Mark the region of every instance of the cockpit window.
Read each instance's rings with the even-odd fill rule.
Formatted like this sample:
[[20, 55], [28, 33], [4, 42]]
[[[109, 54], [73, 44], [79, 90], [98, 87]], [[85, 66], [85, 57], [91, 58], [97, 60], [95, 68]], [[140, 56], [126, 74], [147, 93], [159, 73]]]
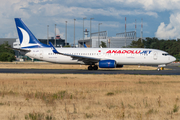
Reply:
[[170, 54], [167, 53], [162, 53], [162, 55], [166, 56]]

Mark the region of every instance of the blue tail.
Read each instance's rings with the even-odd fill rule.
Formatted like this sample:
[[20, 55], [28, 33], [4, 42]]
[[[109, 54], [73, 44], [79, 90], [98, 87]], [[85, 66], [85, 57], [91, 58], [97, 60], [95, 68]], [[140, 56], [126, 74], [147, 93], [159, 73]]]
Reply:
[[48, 47], [50, 46], [40, 43], [37, 39], [28, 28], [23, 22], [20, 18], [15, 18], [15, 21], [18, 34], [20, 42], [21, 48], [35, 48], [44, 47]]

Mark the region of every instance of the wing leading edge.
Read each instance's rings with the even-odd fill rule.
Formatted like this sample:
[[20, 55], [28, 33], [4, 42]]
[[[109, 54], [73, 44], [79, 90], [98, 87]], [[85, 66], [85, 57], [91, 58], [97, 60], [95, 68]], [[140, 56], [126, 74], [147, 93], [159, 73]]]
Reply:
[[57, 51], [55, 47], [53, 46], [51, 42], [49, 42], [51, 48], [53, 52], [53, 53], [62, 55], [66, 56], [70, 56], [73, 60], [76, 60], [84, 62], [86, 64], [93, 64], [98, 62], [101, 60], [98, 58], [88, 57], [84, 56], [74, 55], [62, 53]]

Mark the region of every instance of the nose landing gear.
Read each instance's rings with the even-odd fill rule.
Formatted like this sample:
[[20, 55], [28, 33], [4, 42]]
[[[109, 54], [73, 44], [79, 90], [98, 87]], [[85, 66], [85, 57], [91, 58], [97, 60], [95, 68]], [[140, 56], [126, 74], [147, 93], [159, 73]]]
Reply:
[[158, 68], [156, 69], [159, 71], [162, 69]]
[[159, 71], [164, 70], [164, 67], [159, 68], [158, 66], [157, 70]]

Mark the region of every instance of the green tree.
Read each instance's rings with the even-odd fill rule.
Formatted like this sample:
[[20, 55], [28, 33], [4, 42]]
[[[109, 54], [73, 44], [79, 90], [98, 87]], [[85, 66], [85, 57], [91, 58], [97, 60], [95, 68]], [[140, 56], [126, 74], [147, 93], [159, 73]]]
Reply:
[[137, 41], [132, 41], [131, 45], [127, 47], [136, 48], [144, 48], [142, 47], [146, 48], [159, 49], [167, 52], [171, 55], [175, 56], [178, 59], [180, 59], [180, 40], [163, 40], [165, 39], [159, 40], [159, 39], [154, 37], [152, 38], [147, 37], [145, 41], [144, 39], [142, 44], [140, 40], [140, 39]]
[[[141, 39], [138, 39], [138, 41], [132, 41], [131, 45], [127, 47], [134, 48], [144, 48], [144, 43], [141, 42]], [[144, 40], [143, 39], [143, 41], [144, 41]]]
[[106, 48], [107, 47], [105, 42], [101, 41], [100, 47], [101, 46], [103, 47], [101, 48]]
[[145, 49], [146, 48], [158, 47], [156, 45], [156, 44], [152, 46], [152, 43], [155, 43], [159, 41], [158, 38], [153, 37], [155, 38], [151, 38], [147, 37], [146, 40], [143, 41]]
[[72, 47], [69, 45], [65, 45], [67, 46], [63, 46], [66, 47]]
[[5, 43], [0, 45], [0, 61], [6, 61], [13, 62], [11, 61], [15, 60], [15, 52], [11, 49], [8, 49], [8, 46], [10, 48], [11, 46], [7, 43], [9, 42], [5, 42]]

